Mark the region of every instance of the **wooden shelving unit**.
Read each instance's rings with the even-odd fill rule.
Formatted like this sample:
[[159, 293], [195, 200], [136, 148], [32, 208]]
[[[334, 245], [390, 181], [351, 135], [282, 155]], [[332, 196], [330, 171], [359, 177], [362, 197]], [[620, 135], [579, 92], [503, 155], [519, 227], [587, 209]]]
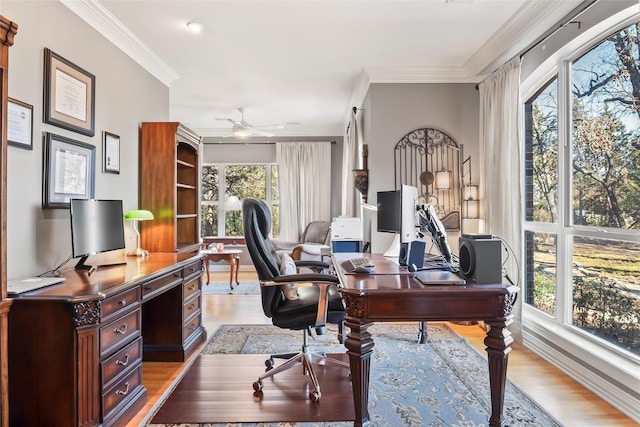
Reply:
[[177, 122], [143, 122], [141, 126], [140, 153], [140, 208], [151, 210], [156, 219], [141, 224], [142, 247], [152, 252], [194, 252], [199, 249], [200, 231], [200, 183], [201, 137], [183, 125]]

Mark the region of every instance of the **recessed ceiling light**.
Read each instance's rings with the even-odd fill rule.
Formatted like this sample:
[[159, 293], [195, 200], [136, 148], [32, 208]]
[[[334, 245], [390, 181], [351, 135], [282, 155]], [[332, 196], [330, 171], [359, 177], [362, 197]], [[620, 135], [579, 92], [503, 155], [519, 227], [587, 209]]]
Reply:
[[186, 25], [191, 31], [197, 33], [201, 32], [204, 28], [204, 25], [198, 22], [188, 22]]

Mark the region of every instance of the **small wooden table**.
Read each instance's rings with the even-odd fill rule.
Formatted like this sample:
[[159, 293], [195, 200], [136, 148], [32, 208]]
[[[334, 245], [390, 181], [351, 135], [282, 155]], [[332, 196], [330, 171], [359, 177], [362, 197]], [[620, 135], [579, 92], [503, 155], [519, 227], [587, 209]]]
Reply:
[[222, 260], [226, 261], [230, 266], [230, 288], [233, 289], [233, 284], [234, 272], [235, 274], [235, 280], [236, 284], [239, 284], [238, 278], [238, 274], [240, 263], [240, 257], [239, 255], [242, 251], [238, 249], [225, 249], [219, 252], [215, 249], [205, 249], [200, 251], [204, 258], [205, 269], [207, 274], [207, 286], [210, 282], [209, 261], [218, 262]]

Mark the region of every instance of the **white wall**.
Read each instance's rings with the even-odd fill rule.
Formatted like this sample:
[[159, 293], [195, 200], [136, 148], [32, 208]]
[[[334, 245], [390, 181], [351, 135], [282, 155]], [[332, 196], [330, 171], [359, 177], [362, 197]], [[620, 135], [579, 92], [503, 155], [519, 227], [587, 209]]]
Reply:
[[[377, 204], [377, 191], [394, 190], [394, 149], [396, 144], [404, 135], [418, 128], [436, 128], [451, 136], [458, 144], [464, 146], [464, 157], [471, 155], [472, 166], [477, 172], [478, 168], [479, 100], [479, 94], [474, 84], [371, 84], [363, 105], [363, 141], [369, 147], [369, 180], [368, 203], [373, 205]], [[379, 253], [385, 251], [394, 238], [392, 234], [375, 232], [376, 224], [374, 220], [371, 225], [371, 251]], [[457, 253], [457, 233], [449, 239], [453, 250]], [[473, 177], [476, 182], [478, 177]]]
[[[138, 207], [138, 126], [140, 121], [161, 121], [169, 119], [169, 89], [57, 1], [45, 1], [3, 0], [0, 4], [0, 14], [17, 23], [19, 27], [13, 45], [9, 50], [9, 96], [34, 106], [33, 151], [8, 146], [7, 206], [7, 279], [39, 274], [54, 267], [71, 255], [71, 242], [68, 209], [42, 209], [43, 132], [49, 132], [94, 145], [96, 149], [95, 197], [105, 199], [122, 199], [125, 211]], [[90, 137], [42, 123], [44, 47], [46, 47], [96, 76], [95, 136]], [[102, 131], [107, 131], [121, 136], [120, 175], [102, 173]], [[133, 248], [135, 244], [130, 228], [126, 226], [127, 248]]]

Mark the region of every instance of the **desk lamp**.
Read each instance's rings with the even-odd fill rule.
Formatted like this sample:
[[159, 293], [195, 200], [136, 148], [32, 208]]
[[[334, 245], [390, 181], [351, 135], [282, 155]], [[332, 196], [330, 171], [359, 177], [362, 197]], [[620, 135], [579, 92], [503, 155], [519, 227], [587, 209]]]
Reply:
[[148, 251], [141, 249], [140, 244], [141, 236], [138, 227], [138, 221], [153, 220], [154, 218], [153, 214], [147, 210], [130, 210], [125, 213], [125, 220], [130, 221], [134, 230], [136, 234], [136, 249], [127, 253], [128, 256], [138, 256], [143, 257], [148, 256]]

